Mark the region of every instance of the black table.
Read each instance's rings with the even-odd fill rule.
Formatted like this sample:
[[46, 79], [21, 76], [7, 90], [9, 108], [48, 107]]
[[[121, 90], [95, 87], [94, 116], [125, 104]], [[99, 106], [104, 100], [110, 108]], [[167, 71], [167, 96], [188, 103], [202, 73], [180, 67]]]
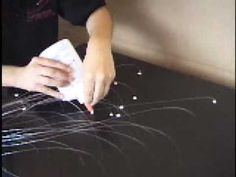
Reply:
[[[79, 112], [75, 106], [68, 103], [56, 102], [39, 105], [21, 114], [22, 111], [10, 114], [3, 121], [3, 128], [25, 128], [25, 132], [17, 134], [22, 137], [24, 133], [36, 133], [48, 131], [46, 135], [35, 134], [24, 137], [23, 142], [31, 142], [31, 144], [17, 145], [23, 141], [19, 140], [10, 143], [4, 142], [8, 147], [3, 148], [3, 167], [13, 174], [23, 177], [108, 177], [226, 177], [235, 177], [235, 143], [234, 139], [235, 125], [235, 98], [235, 90], [214, 84], [189, 76], [181, 74], [135, 60], [119, 54], [114, 54], [117, 70], [117, 77], [108, 96], [105, 100], [96, 106], [94, 116]], [[84, 110], [86, 110], [76, 102], [72, 103]], [[41, 139], [52, 136], [58, 136], [51, 139]], [[10, 154], [14, 151], [22, 153]], [[2, 132], [6, 139], [7, 133]], [[31, 128], [29, 132], [26, 128]]]

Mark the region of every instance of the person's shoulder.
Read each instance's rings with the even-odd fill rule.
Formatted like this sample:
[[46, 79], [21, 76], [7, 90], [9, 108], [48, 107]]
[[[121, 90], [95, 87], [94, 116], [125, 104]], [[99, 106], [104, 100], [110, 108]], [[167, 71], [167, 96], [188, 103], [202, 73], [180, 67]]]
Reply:
[[99, 8], [106, 5], [106, 4], [105, 0], [63, 0], [57, 0], [58, 6], [58, 12], [61, 17], [69, 21], [74, 25], [80, 25], [84, 26], [85, 25], [87, 20], [91, 14]]

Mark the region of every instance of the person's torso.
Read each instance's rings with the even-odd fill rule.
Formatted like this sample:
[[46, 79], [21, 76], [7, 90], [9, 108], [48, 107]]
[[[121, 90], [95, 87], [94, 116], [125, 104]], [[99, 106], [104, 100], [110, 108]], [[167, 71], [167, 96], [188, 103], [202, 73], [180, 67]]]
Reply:
[[58, 26], [58, 19], [55, 10], [56, 5], [54, 0], [2, 0], [2, 58], [3, 64], [12, 65], [17, 65], [21, 66], [26, 65], [30, 61], [33, 56], [37, 56], [44, 49], [53, 43], [57, 40]]

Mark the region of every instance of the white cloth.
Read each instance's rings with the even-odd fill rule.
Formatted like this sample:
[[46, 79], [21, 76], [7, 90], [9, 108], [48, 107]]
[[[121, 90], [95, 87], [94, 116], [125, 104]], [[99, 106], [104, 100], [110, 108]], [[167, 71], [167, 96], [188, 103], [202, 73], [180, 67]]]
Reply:
[[56, 60], [69, 65], [74, 69], [75, 79], [69, 86], [63, 87], [58, 87], [59, 92], [63, 94], [64, 96], [64, 101], [69, 101], [77, 99], [82, 105], [84, 103], [83, 84], [82, 80], [83, 76], [83, 70], [81, 58], [79, 56], [71, 43], [68, 39], [63, 39], [52, 45], [43, 51], [39, 56], [42, 57], [51, 59]]

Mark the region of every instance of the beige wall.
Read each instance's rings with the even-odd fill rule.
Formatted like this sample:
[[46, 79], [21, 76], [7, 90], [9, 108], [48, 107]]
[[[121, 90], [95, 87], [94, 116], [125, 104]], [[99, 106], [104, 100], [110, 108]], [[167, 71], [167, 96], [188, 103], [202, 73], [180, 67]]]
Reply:
[[[194, 75], [202, 78], [226, 85], [234, 87], [235, 83], [235, 44], [234, 46], [235, 37], [234, 0], [143, 0], [108, 0], [108, 6], [113, 15], [115, 22], [113, 45], [114, 50], [127, 55], [158, 65]], [[69, 30], [71, 27], [60, 30], [60, 36], [69, 36], [76, 44], [79, 40], [84, 42], [87, 38], [85, 30], [79, 27], [72, 28], [78, 32], [77, 35]], [[61, 22], [63, 27], [70, 25], [64, 22]]]

